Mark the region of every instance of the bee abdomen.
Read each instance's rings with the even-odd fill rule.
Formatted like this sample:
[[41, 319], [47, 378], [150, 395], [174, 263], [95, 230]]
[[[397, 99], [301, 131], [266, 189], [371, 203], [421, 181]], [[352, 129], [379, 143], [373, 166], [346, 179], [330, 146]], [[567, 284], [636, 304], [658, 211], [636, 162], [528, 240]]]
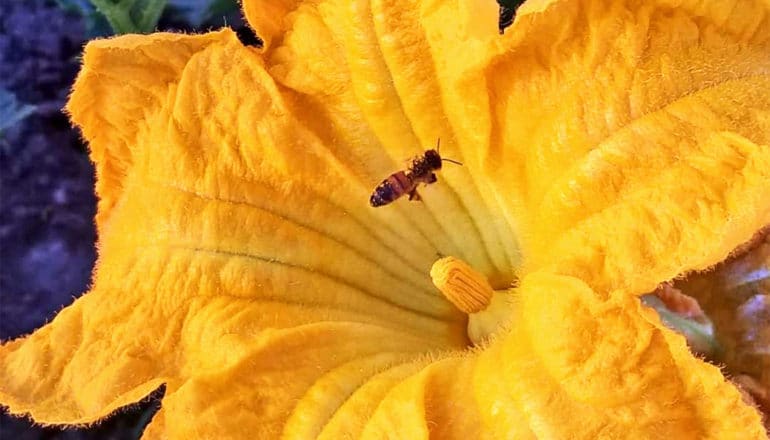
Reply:
[[377, 207], [385, 205], [391, 202], [396, 199], [390, 186], [386, 180], [375, 189], [370, 198], [370, 205], [373, 207]]
[[410, 180], [403, 171], [393, 174], [379, 184], [375, 189], [370, 198], [370, 205], [373, 207], [383, 206], [392, 202], [411, 190], [413, 186]]

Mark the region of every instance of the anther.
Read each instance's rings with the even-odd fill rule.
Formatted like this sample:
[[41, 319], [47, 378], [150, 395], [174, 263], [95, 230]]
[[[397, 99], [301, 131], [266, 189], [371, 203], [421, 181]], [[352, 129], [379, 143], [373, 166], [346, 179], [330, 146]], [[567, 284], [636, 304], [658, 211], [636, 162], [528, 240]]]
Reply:
[[514, 314], [515, 304], [513, 300], [515, 288], [514, 286], [498, 291], [493, 290], [485, 276], [478, 272], [461, 260], [450, 256], [436, 261], [431, 268], [430, 275], [434, 284], [443, 294], [450, 301], [460, 310], [468, 315], [467, 330], [468, 339], [476, 345], [482, 344], [510, 323]]
[[461, 260], [450, 256], [436, 261], [431, 268], [430, 275], [435, 286], [443, 293], [445, 297], [464, 313], [471, 314], [479, 312], [487, 308], [491, 302], [494, 292], [485, 277]]

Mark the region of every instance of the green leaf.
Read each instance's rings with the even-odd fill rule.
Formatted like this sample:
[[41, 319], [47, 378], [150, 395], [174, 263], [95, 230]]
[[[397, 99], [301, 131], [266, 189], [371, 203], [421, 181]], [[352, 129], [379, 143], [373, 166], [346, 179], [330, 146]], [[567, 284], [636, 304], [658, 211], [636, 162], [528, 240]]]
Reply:
[[116, 34], [139, 33], [151, 33], [156, 29], [158, 21], [169, 0], [90, 0], [97, 10], [105, 17]]
[[660, 317], [662, 323], [671, 329], [685, 336], [689, 346], [693, 352], [698, 353], [712, 359], [717, 357], [722, 353], [722, 348], [716, 338], [713, 323], [708, 319], [704, 322], [699, 322], [682, 316], [674, 312], [667, 308], [663, 301], [653, 294], [641, 296], [642, 303], [656, 310]]

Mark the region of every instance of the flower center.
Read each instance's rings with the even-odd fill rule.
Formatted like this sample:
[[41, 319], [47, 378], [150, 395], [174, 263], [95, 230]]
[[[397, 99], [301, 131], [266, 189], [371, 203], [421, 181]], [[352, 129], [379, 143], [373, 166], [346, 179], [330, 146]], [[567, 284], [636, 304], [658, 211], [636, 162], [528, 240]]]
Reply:
[[465, 262], [454, 257], [445, 257], [435, 262], [431, 268], [430, 275], [434, 284], [450, 302], [460, 310], [468, 315], [468, 337], [475, 345], [479, 345], [496, 333], [508, 323], [512, 316], [514, 307], [513, 300], [513, 288], [501, 290], [494, 290], [484, 276]]

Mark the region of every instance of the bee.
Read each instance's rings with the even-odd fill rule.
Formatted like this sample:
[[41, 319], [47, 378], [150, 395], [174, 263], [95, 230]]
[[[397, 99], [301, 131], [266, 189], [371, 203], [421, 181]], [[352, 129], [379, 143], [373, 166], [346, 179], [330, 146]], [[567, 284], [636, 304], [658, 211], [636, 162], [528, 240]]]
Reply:
[[440, 141], [439, 138], [435, 149], [426, 150], [423, 154], [412, 159], [412, 163], [406, 171], [402, 170], [392, 174], [378, 185], [373, 192], [370, 198], [370, 206], [375, 207], [386, 205], [407, 194], [409, 195], [409, 200], [422, 200], [417, 192], [417, 188], [420, 183], [428, 185], [437, 182], [437, 177], [434, 171], [440, 170], [444, 161], [462, 165], [462, 163], [450, 159], [442, 158], [439, 153]]

